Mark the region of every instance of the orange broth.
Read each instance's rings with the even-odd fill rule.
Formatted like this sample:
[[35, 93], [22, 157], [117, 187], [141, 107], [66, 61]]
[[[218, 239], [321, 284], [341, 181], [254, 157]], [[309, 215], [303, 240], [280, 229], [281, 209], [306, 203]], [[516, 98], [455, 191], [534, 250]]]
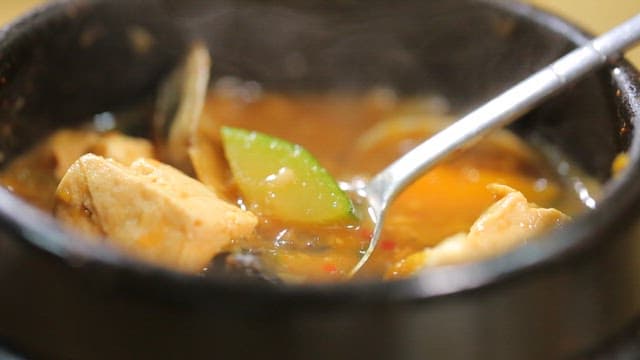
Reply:
[[[227, 125], [258, 131], [302, 145], [339, 181], [346, 184], [364, 181], [452, 120], [440, 100], [428, 97], [398, 99], [391, 91], [379, 90], [361, 94], [295, 94], [261, 93], [248, 96], [241, 91], [215, 88], [209, 92], [202, 119], [203, 132], [215, 147], [220, 148], [220, 126]], [[541, 155], [533, 148], [510, 132], [502, 131], [467, 149], [451, 156], [408, 188], [392, 205], [379, 245], [366, 267], [358, 275], [365, 278], [380, 279], [392, 264], [427, 247], [434, 246], [448, 237], [468, 231], [473, 222], [495, 201], [486, 186], [492, 183], [504, 184], [521, 191], [530, 201], [544, 207], [555, 207], [570, 214], [579, 208], [577, 197], [564, 184]], [[227, 251], [234, 253], [248, 253], [258, 256], [263, 271], [286, 282], [326, 282], [346, 280], [346, 276], [361, 257], [369, 242], [371, 227], [367, 222], [326, 226], [305, 226], [285, 223], [259, 214], [259, 224], [253, 237], [233, 240]], [[45, 210], [50, 210], [57, 181], [53, 175], [57, 164], [40, 150], [41, 145], [9, 165], [0, 179], [4, 185]], [[227, 170], [222, 197], [243, 206], [243, 200]], [[156, 149], [160, 155], [163, 149]]]
[[[432, 107], [428, 98], [399, 100], [384, 93], [372, 93], [360, 96], [339, 94], [329, 95], [287, 95], [270, 93], [248, 100], [216, 90], [210, 92], [204, 114], [210, 124], [234, 126], [263, 132], [305, 146], [338, 181], [351, 183], [356, 179], [366, 179], [429, 135], [419, 126], [391, 132], [364, 147], [362, 137], [375, 126], [394, 119], [410, 119], [409, 124], [436, 122], [441, 125], [451, 119]], [[563, 208], [564, 197], [561, 184], [549, 166], [535, 150], [511, 134], [504, 134], [495, 142], [488, 140], [450, 158], [414, 183], [393, 204], [379, 246], [361, 275], [370, 278], [379, 278], [392, 263], [459, 232], [467, 232], [474, 221], [494, 200], [486, 187], [489, 183], [502, 183], [523, 192], [530, 201], [542, 206]], [[289, 225], [261, 216], [256, 237], [234, 241], [231, 250], [242, 250], [260, 255], [268, 271], [289, 282], [323, 282], [343, 280], [361, 256], [368, 243], [371, 226], [359, 225], [326, 227]], [[241, 203], [241, 198], [231, 183], [227, 196]], [[212, 129], [211, 136], [218, 136]]]

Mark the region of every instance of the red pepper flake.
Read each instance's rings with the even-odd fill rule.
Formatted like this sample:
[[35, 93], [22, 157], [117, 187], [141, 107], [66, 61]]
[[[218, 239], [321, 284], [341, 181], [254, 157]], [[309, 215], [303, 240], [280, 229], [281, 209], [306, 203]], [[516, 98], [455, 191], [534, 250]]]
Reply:
[[357, 234], [360, 239], [360, 246], [366, 247], [368, 246], [370, 241], [373, 234], [371, 230], [365, 229], [359, 229], [357, 233]]
[[367, 241], [367, 242], [372, 239], [373, 234], [371, 230], [364, 229], [360, 229], [357, 233], [358, 235], [361, 239], [361, 241]]
[[337, 272], [337, 268], [335, 264], [329, 263], [327, 263], [323, 265], [323, 270], [328, 273], [330, 274], [334, 274]]
[[396, 244], [394, 241], [390, 240], [381, 240], [380, 243], [380, 248], [387, 251], [391, 251], [395, 249], [396, 245]]

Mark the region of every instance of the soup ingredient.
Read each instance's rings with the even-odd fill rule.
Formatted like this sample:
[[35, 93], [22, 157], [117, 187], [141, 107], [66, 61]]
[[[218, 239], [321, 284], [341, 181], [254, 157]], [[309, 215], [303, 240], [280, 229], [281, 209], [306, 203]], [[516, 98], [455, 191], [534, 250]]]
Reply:
[[[183, 186], [172, 185], [172, 191], [155, 191], [155, 184], [132, 172], [130, 164], [138, 158], [156, 157], [167, 163], [168, 127], [162, 141], [156, 138], [153, 150], [149, 141], [113, 132], [104, 133], [94, 120], [75, 129], [60, 130], [8, 164], [0, 175], [2, 179], [13, 178], [15, 192], [51, 212], [56, 188], [67, 167], [86, 152], [116, 158], [118, 175], [103, 179], [92, 177], [94, 182], [115, 183], [122, 176], [132, 181], [126, 192], [114, 193], [115, 187], [104, 185], [101, 193], [93, 197], [88, 188], [85, 171], [76, 169], [76, 180], [66, 179], [60, 188], [66, 187], [78, 205], [74, 213], [69, 204], [70, 198], [58, 194], [56, 214], [71, 226], [97, 236], [88, 241], [102, 241], [133, 257], [183, 271], [198, 271], [198, 266], [207, 267], [206, 276], [257, 277], [273, 282], [311, 283], [344, 281], [368, 244], [371, 235], [369, 226], [355, 221], [347, 206], [343, 212], [347, 219], [329, 223], [303, 223], [283, 220], [261, 212], [260, 206], [249, 201], [232, 179], [223, 149], [221, 125], [256, 130], [295, 143], [309, 150], [321, 165], [343, 184], [355, 186], [448, 123], [449, 116], [427, 109], [428, 97], [404, 98], [367, 93], [288, 94], [252, 91], [254, 85], [238, 81], [234, 87], [215, 85], [209, 93], [203, 113], [192, 125], [187, 145], [180, 150], [187, 161], [185, 175], [194, 176], [210, 191], [206, 195], [254, 210], [256, 216], [244, 211], [258, 223], [221, 240], [220, 250], [206, 250], [188, 268], [177, 265], [183, 249], [192, 245], [195, 222], [186, 219], [199, 216], [208, 221], [213, 212], [204, 208], [177, 216]], [[583, 207], [567, 207], [574, 203], [581, 204], [572, 188], [567, 187], [539, 153], [515, 134], [504, 131], [491, 136], [448, 159], [410, 186], [393, 204], [378, 248], [358, 278], [381, 280], [389, 268], [412, 255], [435, 247], [453, 234], [466, 233], [482, 213], [496, 201], [486, 187], [492, 183], [504, 184], [522, 192], [527, 199], [544, 207], [553, 207], [572, 212], [582, 211]], [[142, 135], [150, 127], [143, 121], [150, 118], [148, 103], [128, 111], [125, 118], [120, 111], [107, 129], [118, 129]], [[221, 191], [214, 187], [198, 169], [193, 151], [207, 148], [212, 151], [197, 157], [205, 167], [211, 165], [207, 154], [219, 157], [222, 171], [216, 166], [206, 173], [222, 181]], [[151, 234], [177, 222], [185, 225], [170, 233], [171, 240]], [[115, 218], [123, 229], [132, 229], [136, 235], [120, 239]], [[112, 204], [100, 213], [94, 203], [97, 199]], [[252, 162], [262, 165], [269, 156], [261, 152]], [[295, 198], [295, 203], [313, 203], [305, 198], [314, 192]], [[287, 180], [288, 166], [280, 176], [269, 180]], [[222, 231], [212, 231], [214, 241], [227, 230], [221, 225]], [[110, 224], [113, 235], [107, 235], [102, 223]], [[282, 165], [263, 177], [279, 173]], [[253, 92], [247, 98], [244, 84]], [[23, 192], [25, 184], [30, 184], [30, 192]], [[91, 207], [81, 208], [82, 201]]]
[[354, 208], [348, 196], [339, 187], [337, 183], [309, 152], [300, 146], [262, 133], [229, 127], [222, 127], [223, 146], [234, 178], [249, 208], [263, 215], [273, 217], [283, 221], [306, 224], [321, 224], [344, 223], [354, 220]]
[[258, 221], [254, 215], [222, 200], [202, 184], [171, 167], [151, 159], [138, 159], [129, 166], [91, 154], [80, 157], [71, 167], [61, 181], [55, 195], [55, 215], [64, 223], [85, 233], [99, 237], [127, 253], [141, 259], [187, 272], [199, 272], [211, 259], [234, 239], [251, 236]]
[[[117, 133], [108, 133], [98, 138], [98, 139], [92, 146], [85, 150], [80, 154], [84, 154], [88, 152], [115, 160], [126, 165], [130, 165], [136, 160], [140, 158], [154, 158], [154, 150], [152, 144], [146, 139], [130, 137]], [[70, 165], [65, 168], [68, 169]], [[77, 160], [79, 156], [75, 158]]]
[[71, 164], [84, 154], [90, 152], [128, 164], [140, 157], [153, 157], [153, 147], [149, 141], [145, 139], [132, 137], [116, 133], [109, 133], [103, 134], [89, 130], [66, 129], [55, 132], [39, 145], [14, 160], [0, 175], [0, 182], [42, 209], [48, 211], [52, 210], [53, 202], [53, 195], [59, 182]]
[[55, 164], [54, 174], [57, 180], [61, 179], [69, 167], [79, 156], [83, 154], [98, 141], [99, 135], [92, 131], [78, 130], [62, 130], [53, 134], [46, 143], [42, 156], [52, 156], [54, 160]]
[[[414, 105], [428, 102], [428, 98], [394, 98], [383, 102], [370, 94], [284, 94], [267, 92], [248, 100], [238, 92], [216, 85], [210, 93], [204, 114], [227, 126], [256, 130], [299, 144], [309, 151], [338, 181], [355, 186], [443, 126], [448, 124], [448, 117]], [[380, 245], [358, 278], [380, 279], [389, 267], [412, 254], [436, 245], [453, 234], [467, 231], [484, 211], [496, 201], [486, 186], [492, 183], [505, 184], [520, 191], [531, 201], [545, 207], [554, 207], [565, 210], [568, 199], [577, 198], [571, 188], [566, 188], [542, 156], [521, 138], [504, 130], [451, 157], [409, 187], [395, 202], [389, 212]], [[336, 225], [324, 226], [281, 221], [261, 214], [256, 210], [259, 220], [256, 237], [233, 243], [233, 249], [250, 252], [261, 259], [264, 273], [275, 275], [285, 282], [315, 283], [343, 281], [360, 257], [371, 236], [370, 229], [364, 224]], [[227, 197], [245, 201], [242, 193], [230, 187]]]
[[389, 268], [386, 273], [385, 278], [397, 278], [409, 276], [426, 267], [456, 264], [481, 260], [503, 253], [523, 243], [529, 238], [551, 230], [568, 221], [569, 217], [558, 210], [551, 208], [541, 208], [534, 204], [527, 201], [523, 194], [507, 186], [492, 184], [488, 188], [500, 199], [486, 210], [476, 221], [472, 226], [468, 234], [457, 234], [446, 239], [434, 247], [430, 247], [406, 257]]
[[230, 176], [220, 144], [209, 141], [204, 136], [196, 135], [192, 141], [193, 146], [190, 147], [188, 153], [192, 163], [196, 177], [204, 184], [221, 196], [223, 196], [228, 190], [228, 185]]
[[207, 94], [211, 63], [209, 52], [204, 44], [196, 42], [192, 46], [182, 63], [167, 79], [159, 91], [154, 118], [155, 137], [162, 150], [162, 159], [190, 174], [195, 174], [198, 179], [221, 196], [225, 194], [229, 177], [218, 135], [220, 126], [213, 118], [203, 116], [203, 111]]
[[191, 47], [181, 65], [172, 72], [159, 89], [153, 123], [155, 139], [162, 151], [161, 158], [181, 169], [185, 170], [189, 168], [190, 161], [188, 157], [188, 149], [191, 144], [191, 136], [195, 132], [198, 120], [201, 116], [204, 107], [209, 81], [211, 62], [208, 50], [203, 44], [196, 42]]
[[[361, 168], [372, 174], [382, 170], [381, 164], [389, 164], [439, 131], [452, 124], [453, 119], [448, 116], [413, 113], [409, 115], [393, 116], [380, 122], [373, 126], [356, 139], [349, 161], [351, 166]], [[506, 171], [521, 174], [530, 174], [540, 170], [538, 165], [545, 160], [520, 138], [516, 134], [504, 129], [498, 129], [485, 137], [484, 139], [448, 156], [445, 163], [454, 163], [459, 167], [481, 167], [498, 171]]]
[[[450, 116], [430, 116], [426, 117], [424, 113], [406, 114], [395, 116], [377, 123], [357, 138], [354, 144], [354, 152], [357, 154], [364, 154], [389, 144], [412, 139], [417, 139], [421, 142], [430, 136], [450, 125], [453, 120]], [[396, 159], [394, 158], [389, 161]]]
[[97, 135], [83, 130], [61, 130], [46, 139], [38, 145], [15, 159], [5, 168], [0, 177], [2, 184], [12, 191], [23, 197], [43, 210], [50, 211], [53, 204], [53, 195], [60, 179], [70, 164], [78, 158], [84, 151], [96, 141]]
[[627, 167], [630, 161], [629, 156], [626, 152], [622, 152], [618, 154], [617, 154], [612, 163], [612, 168], [611, 166], [612, 172], [614, 177], [618, 177], [620, 173], [622, 173]]

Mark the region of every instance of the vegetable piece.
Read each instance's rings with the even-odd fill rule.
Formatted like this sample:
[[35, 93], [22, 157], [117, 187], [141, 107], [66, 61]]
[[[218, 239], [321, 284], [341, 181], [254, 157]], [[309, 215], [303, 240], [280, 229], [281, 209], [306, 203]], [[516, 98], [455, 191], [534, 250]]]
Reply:
[[264, 134], [237, 128], [223, 127], [221, 131], [224, 149], [234, 178], [246, 202], [251, 210], [280, 220], [304, 224], [320, 224], [343, 223], [354, 220], [354, 208], [348, 196], [341, 190], [336, 182], [311, 154], [301, 146]]
[[202, 182], [219, 196], [223, 195], [227, 190], [226, 186], [228, 177], [218, 135], [219, 131], [219, 124], [214, 119], [207, 116], [202, 112], [205, 108], [212, 60], [205, 44], [197, 41], [191, 47], [181, 65], [165, 80], [158, 93], [154, 118], [154, 129], [155, 139], [161, 146], [161, 158], [185, 172], [189, 174], [194, 174]]
[[160, 87], [157, 97], [153, 125], [155, 139], [163, 150], [162, 158], [168, 160], [170, 164], [184, 170], [188, 169], [190, 163], [187, 152], [190, 145], [190, 139], [197, 126], [197, 122], [201, 115], [203, 110], [208, 87], [211, 64], [209, 52], [204, 44], [196, 41], [192, 46], [181, 65], [173, 71]]

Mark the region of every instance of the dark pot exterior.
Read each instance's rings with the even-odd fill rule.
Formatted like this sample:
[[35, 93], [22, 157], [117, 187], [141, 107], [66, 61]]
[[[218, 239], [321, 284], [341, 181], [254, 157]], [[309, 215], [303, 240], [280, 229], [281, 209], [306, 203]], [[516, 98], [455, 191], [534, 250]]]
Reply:
[[[31, 358], [60, 359], [192, 358], [409, 359], [441, 358], [464, 359], [558, 358], [588, 353], [632, 321], [640, 309], [640, 245], [636, 223], [640, 194], [637, 134], [632, 130], [640, 115], [640, 80], [632, 66], [620, 59], [593, 74], [518, 123], [514, 129], [526, 136], [542, 137], [567, 154], [598, 180], [609, 179], [611, 161], [619, 151], [629, 151], [633, 163], [618, 179], [609, 182], [598, 208], [576, 219], [571, 226], [498, 259], [479, 264], [435, 270], [406, 281], [383, 284], [283, 287], [190, 277], [127, 261], [107, 251], [82, 246], [48, 217], [2, 190], [0, 198], [0, 337], [10, 348]], [[296, 90], [393, 86], [405, 94], [434, 92], [444, 95], [462, 112], [584, 41], [586, 36], [570, 24], [521, 4], [491, 1], [274, 1], [170, 0], [80, 1], [54, 3], [26, 17], [0, 34], [0, 148], [5, 161], [55, 128], [81, 121], [90, 115], [136, 103], [153, 92], [161, 77], [173, 67], [192, 38], [204, 39], [212, 49], [215, 76], [231, 75], [259, 81], [269, 89]], [[141, 29], [152, 36], [152, 46], [146, 51], [137, 50], [131, 40]]]

